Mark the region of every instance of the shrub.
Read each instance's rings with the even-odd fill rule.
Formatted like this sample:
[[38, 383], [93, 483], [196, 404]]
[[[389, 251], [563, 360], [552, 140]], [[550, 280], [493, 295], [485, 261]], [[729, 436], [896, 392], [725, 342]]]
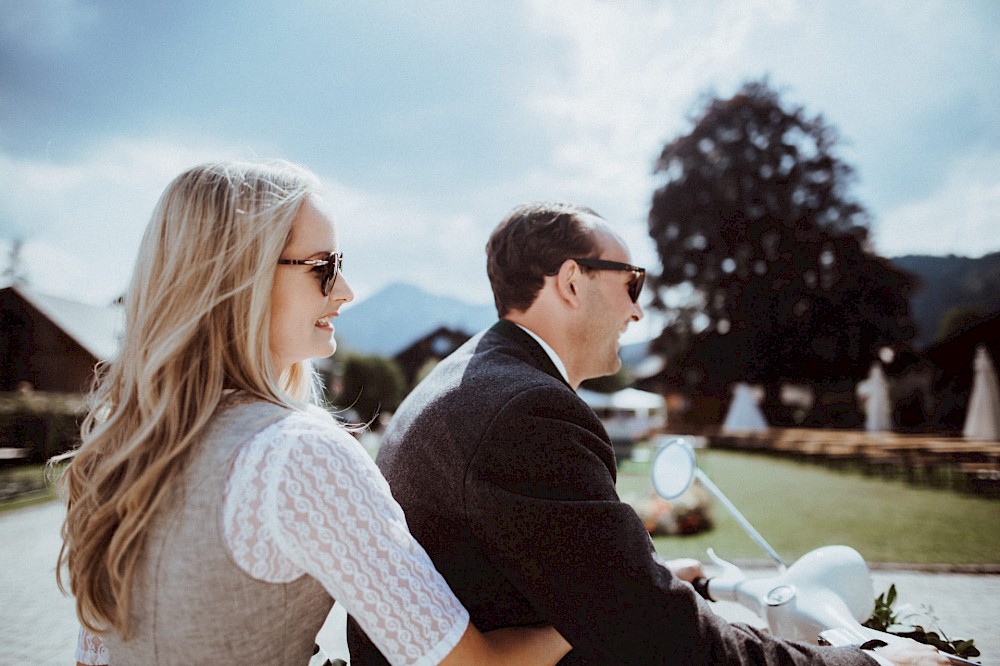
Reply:
[[65, 394], [38, 392], [18, 392], [14, 393], [0, 393], [0, 448], [23, 448], [29, 451], [24, 462], [44, 463], [51, 457], [69, 450], [76, 446], [79, 438], [79, 424], [87, 412], [87, 404], [84, 396], [77, 394]]
[[405, 394], [405, 381], [401, 370], [396, 362], [391, 359], [377, 356], [349, 355], [344, 362], [341, 387], [333, 399], [333, 404], [346, 409], [352, 409], [356, 412], [361, 423], [370, 423], [381, 413], [392, 412], [398, 407]]

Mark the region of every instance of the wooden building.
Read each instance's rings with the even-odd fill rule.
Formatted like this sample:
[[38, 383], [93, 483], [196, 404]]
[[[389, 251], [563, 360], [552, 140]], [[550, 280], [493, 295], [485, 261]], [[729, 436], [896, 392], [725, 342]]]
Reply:
[[400, 367], [405, 377], [407, 391], [411, 390], [433, 367], [436, 363], [445, 358], [472, 337], [463, 331], [451, 329], [447, 327], [440, 327], [417, 340], [397, 354], [394, 358]]
[[0, 392], [24, 389], [57, 393], [81, 393], [89, 390], [96, 362], [110, 359], [116, 352], [118, 338], [122, 323], [120, 308], [113, 306], [100, 307], [42, 294], [20, 283], [0, 289]]

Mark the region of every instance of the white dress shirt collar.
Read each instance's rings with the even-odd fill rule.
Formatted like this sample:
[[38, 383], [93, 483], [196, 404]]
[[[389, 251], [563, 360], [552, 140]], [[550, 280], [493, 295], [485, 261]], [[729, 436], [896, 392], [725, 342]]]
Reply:
[[549, 357], [560, 373], [568, 385], [572, 387], [566, 367], [562, 360], [549, 344], [542, 339], [539, 335], [527, 328], [519, 324], [515, 324], [520, 328], [531, 336], [539, 344]]

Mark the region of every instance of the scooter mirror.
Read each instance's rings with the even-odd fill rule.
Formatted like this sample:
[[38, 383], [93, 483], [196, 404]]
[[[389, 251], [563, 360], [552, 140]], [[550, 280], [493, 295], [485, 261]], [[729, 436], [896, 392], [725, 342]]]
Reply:
[[653, 485], [657, 493], [666, 499], [671, 500], [680, 496], [688, 489], [696, 477], [704, 489], [724, 506], [747, 532], [769, 555], [781, 571], [785, 571], [786, 567], [777, 553], [764, 539], [724, 494], [702, 471], [697, 468], [693, 449], [684, 438], [678, 437], [668, 441], [654, 457], [651, 476]]
[[668, 441], [657, 453], [654, 457], [651, 476], [653, 485], [657, 493], [666, 499], [674, 499], [682, 495], [691, 486], [696, 474], [695, 456], [692, 447], [682, 438], [675, 438]]

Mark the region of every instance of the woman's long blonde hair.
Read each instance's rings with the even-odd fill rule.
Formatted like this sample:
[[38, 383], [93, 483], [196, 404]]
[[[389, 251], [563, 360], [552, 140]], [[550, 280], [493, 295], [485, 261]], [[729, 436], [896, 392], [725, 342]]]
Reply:
[[57, 574], [62, 589], [61, 567], [65, 566], [81, 623], [94, 634], [114, 630], [128, 637], [131, 590], [151, 519], [164, 500], [227, 389], [241, 390], [265, 400], [299, 409], [317, 396], [314, 374], [309, 363], [297, 364], [279, 377], [269, 350], [270, 297], [276, 264], [290, 235], [293, 221], [306, 197], [318, 191], [318, 181], [308, 171], [286, 162], [260, 163], [225, 162], [192, 168], [174, 179], [162, 195], [144, 235], [125, 303], [125, 329], [118, 357], [98, 370], [89, 412], [81, 427], [82, 443], [58, 482], [68, 505]]

